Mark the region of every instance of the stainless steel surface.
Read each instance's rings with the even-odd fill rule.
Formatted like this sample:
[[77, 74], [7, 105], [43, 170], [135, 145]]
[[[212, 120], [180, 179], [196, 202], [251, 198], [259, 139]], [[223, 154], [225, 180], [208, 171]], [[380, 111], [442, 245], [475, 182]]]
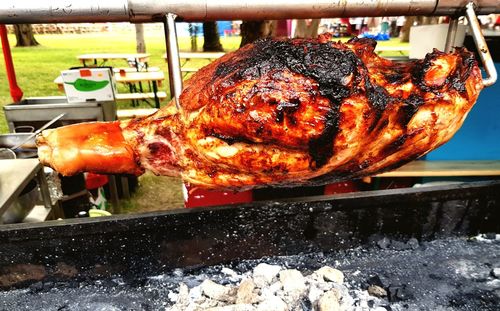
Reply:
[[[30, 133], [10, 133], [8, 134], [0, 134], [0, 159], [14, 159], [37, 158], [37, 151], [34, 137], [29, 138]], [[13, 149], [13, 147], [17, 145], [22, 148]]]
[[[5, 24], [22, 23], [114, 22], [121, 21], [141, 22], [162, 21], [166, 13], [171, 13], [177, 15], [179, 19], [193, 21], [218, 20], [251, 19], [315, 18], [332, 17], [419, 15], [451, 15], [460, 14], [468, 1], [440, 0], [295, 0], [243, 0], [239, 1], [227, 0], [113, 0], [106, 1], [96, 0], [79, 1], [71, 0], [41, 0], [35, 1], [1, 0], [0, 5], [0, 22]], [[475, 0], [478, 14], [500, 13], [500, 5], [498, 0]]]
[[451, 52], [453, 46], [452, 46], [455, 41], [456, 36], [458, 27], [458, 17], [452, 17], [450, 21], [448, 29], [447, 38], [446, 37], [445, 47], [444, 51], [447, 53]]
[[[205, 19], [209, 20], [244, 19], [254, 20], [259, 19], [313, 18], [323, 18], [341, 16], [345, 17], [358, 16], [419, 15], [426, 15], [431, 14], [436, 5], [436, 0], [399, 1], [361, 0], [344, 1], [340, 0], [329, 1], [321, 0], [287, 0], [283, 1], [253, 0], [236, 1], [230, 0], [206, 0], [206, 14]], [[183, 12], [174, 10], [173, 12], [177, 14], [183, 19], [192, 19]]]
[[30, 135], [30, 133], [11, 133], [7, 134], [0, 134], [0, 147], [7, 148], [11, 149], [12, 147], [24, 142], [22, 145], [23, 149], [34, 149], [36, 148], [35, 141], [34, 137], [27, 139]]
[[497, 74], [495, 66], [493, 60], [489, 51], [478, 20], [475, 12], [475, 8], [474, 3], [471, 2], [466, 5], [466, 16], [469, 23], [472, 34], [477, 50], [482, 62], [487, 75], [487, 77], [483, 79], [483, 84], [485, 87], [493, 85], [497, 79]]
[[64, 113], [62, 113], [57, 116], [53, 118], [52, 119], [37, 130], [34, 132], [28, 135], [27, 136], [26, 138], [11, 148], [12, 150], [16, 150], [30, 140], [35, 138], [36, 134], [37, 136], [42, 131], [46, 129], [52, 125], [60, 119], [66, 114]]
[[169, 13], [165, 16], [164, 27], [166, 42], [166, 46], [168, 67], [169, 75], [169, 82], [171, 97], [175, 98], [175, 103], [178, 110], [180, 110], [180, 104], [179, 98], [182, 92], [183, 86], [181, 67], [180, 63], [178, 43], [175, 24], [176, 15]]
[[104, 1], [98, 0], [87, 0], [83, 1], [67, 0], [2, 0], [0, 3], [0, 23], [45, 23], [68, 22], [108, 22], [129, 21], [129, 12], [127, 0], [108, 0]]
[[41, 125], [49, 120], [62, 113], [67, 113], [61, 120], [62, 125], [85, 121], [109, 121], [116, 120], [116, 102], [97, 102], [75, 103], [68, 103], [65, 96], [52, 96], [50, 97], [28, 98], [16, 103], [9, 104], [4, 106], [4, 112], [10, 131], [14, 132], [16, 127], [20, 125]]
[[477, 8], [476, 13], [483, 15], [494, 13], [500, 13], [500, 0], [473, 0], [475, 1], [467, 0], [438, 0], [437, 3], [436, 8], [433, 15], [463, 15], [466, 5], [470, 2], [474, 2]]
[[0, 147], [0, 160], [7, 159], [16, 159], [16, 153], [9, 148], [4, 148]]
[[29, 183], [23, 190], [16, 200], [7, 208], [0, 218], [0, 223], [6, 224], [23, 222], [23, 220], [29, 213], [34, 207], [36, 203], [39, 199], [39, 194], [37, 183], [33, 181]]
[[39, 172], [43, 172], [43, 168], [38, 159], [17, 159], [15, 160], [0, 160], [0, 215], [4, 213], [5, 211], [19, 195], [24, 188]]

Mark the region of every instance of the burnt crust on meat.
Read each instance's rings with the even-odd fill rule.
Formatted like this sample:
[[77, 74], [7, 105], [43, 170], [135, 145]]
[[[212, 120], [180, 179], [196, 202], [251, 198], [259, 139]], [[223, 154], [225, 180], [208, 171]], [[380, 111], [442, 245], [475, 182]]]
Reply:
[[[202, 109], [212, 118], [203, 120], [204, 133], [222, 140], [231, 145], [237, 142], [259, 144], [307, 152], [309, 170], [319, 170], [330, 162], [335, 155], [339, 130], [348, 131], [345, 113], [341, 113], [341, 107], [351, 100], [365, 103], [365, 107], [357, 112], [366, 115], [361, 121], [366, 129], [360, 139], [375, 139], [392, 128], [398, 129], [390, 141], [382, 142], [378, 153], [362, 160], [354, 158], [339, 166], [333, 171], [315, 179], [329, 181], [360, 176], [374, 163], [409, 146], [413, 138], [417, 140], [424, 130], [412, 129], [408, 132], [407, 125], [423, 105], [429, 108], [433, 105], [454, 105], [453, 97], [460, 96], [470, 104], [454, 113], [463, 113], [471, 107], [480, 89], [480, 75], [473, 54], [462, 48], [458, 49], [451, 55], [434, 50], [422, 60], [399, 63], [378, 57], [374, 52], [376, 44], [373, 40], [355, 38], [346, 43], [332, 42], [327, 36], [318, 39], [263, 39], [226, 56], [218, 62], [210, 65], [189, 81], [181, 99], [183, 106], [190, 110]], [[419, 150], [389, 166], [390, 168], [399, 166], [424, 154], [430, 150]], [[466, 85], [469, 80], [473, 81], [468, 90]], [[264, 112], [266, 117], [254, 118]]]
[[[82, 125], [45, 132], [39, 140], [41, 160], [66, 174], [87, 170], [114, 173], [141, 172], [147, 169], [157, 174], [181, 176], [187, 183], [204, 188], [241, 190], [264, 186], [286, 186], [322, 184], [372, 175], [398, 167], [429, 152], [449, 140], [462, 124], [482, 89], [481, 73], [472, 53], [461, 47], [449, 54], [435, 50], [423, 59], [404, 62], [396, 62], [379, 57], [374, 51], [377, 42], [367, 39], [353, 39], [345, 43], [332, 41], [328, 34], [314, 39], [264, 39], [227, 54], [201, 69], [188, 80], [180, 97], [180, 112], [172, 103], [150, 116], [119, 123], [122, 132], [115, 136], [105, 135], [107, 127], [116, 133], [118, 124]], [[101, 128], [101, 134], [88, 134], [87, 128]], [[75, 152], [79, 147], [68, 138], [86, 147], [83, 153]], [[113, 161], [119, 146], [121, 162]], [[79, 161], [68, 162], [63, 155], [70, 155]]]

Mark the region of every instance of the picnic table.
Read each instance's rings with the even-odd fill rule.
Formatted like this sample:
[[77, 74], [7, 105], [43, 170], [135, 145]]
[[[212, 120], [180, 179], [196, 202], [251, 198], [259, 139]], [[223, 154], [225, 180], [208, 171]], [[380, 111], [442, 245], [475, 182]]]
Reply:
[[[85, 54], [79, 55], [77, 57], [82, 63], [83, 67], [88, 67], [88, 62], [90, 61], [92, 62], [92, 66], [96, 67], [100, 67], [104, 66], [107, 61], [113, 59], [122, 59], [127, 61], [133, 59], [136, 70], [137, 72], [143, 69], [147, 69], [147, 61], [150, 55], [149, 53], [93, 53], [89, 54]], [[141, 68], [141, 63], [144, 63], [144, 68]], [[99, 63], [99, 59], [101, 62]]]
[[[165, 98], [167, 93], [158, 91], [158, 86], [160, 86], [162, 82], [165, 78], [163, 71], [157, 71], [153, 72], [127, 72], [115, 74], [115, 78], [116, 82], [120, 83], [124, 83], [129, 86], [130, 94], [116, 94], [115, 97], [118, 100], [125, 100], [130, 99], [134, 104], [138, 100], [146, 100], [152, 96], [154, 100], [156, 109], [160, 107], [160, 98]], [[152, 92], [144, 92], [142, 85], [143, 82], [151, 83], [152, 87]], [[139, 86], [139, 89], [136, 87]]]
[[[199, 68], [186, 67], [187, 62], [192, 59], [202, 59], [210, 61], [212, 61], [221, 57], [225, 55], [225, 52], [180, 52], [179, 57], [181, 61], [181, 71], [184, 75], [184, 76], [190, 73], [198, 71]], [[164, 54], [163, 57], [166, 62], [168, 59], [167, 54]]]
[[[158, 88], [165, 79], [163, 71], [143, 72], [125, 72], [122, 73], [118, 72], [114, 74], [115, 82], [124, 83], [129, 86], [130, 93], [119, 93], [115, 94], [115, 100], [119, 101], [128, 100], [132, 101], [134, 107], [139, 100], [146, 100], [150, 99], [154, 100], [156, 109], [160, 107], [160, 100], [167, 98], [166, 92], [158, 91]], [[61, 76], [58, 76], [53, 82], [58, 85], [59, 90], [64, 91], [63, 81]], [[151, 83], [151, 92], [144, 92], [143, 90], [142, 83]]]
[[375, 50], [375, 51], [377, 54], [381, 54], [383, 52], [398, 52], [402, 55], [404, 55], [410, 51], [410, 47], [408, 46], [377, 46]]

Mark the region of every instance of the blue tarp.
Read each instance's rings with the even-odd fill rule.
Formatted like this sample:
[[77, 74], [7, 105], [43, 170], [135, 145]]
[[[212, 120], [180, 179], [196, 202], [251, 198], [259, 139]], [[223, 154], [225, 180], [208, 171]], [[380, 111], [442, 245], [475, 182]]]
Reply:
[[[203, 24], [201, 23], [187, 23], [183, 22], [181, 23], [177, 23], [176, 27], [178, 36], [183, 37], [190, 36], [189, 28], [189, 24], [193, 25], [196, 29], [196, 34], [199, 36], [203, 36]], [[232, 28], [232, 22], [230, 21], [217, 21], [218, 31], [218, 32], [220, 36], [224, 36], [224, 31], [227, 30], [231, 30]]]
[[373, 39], [377, 41], [386, 41], [390, 39], [390, 38], [389, 34], [385, 33], [381, 33], [373, 34], [366, 32], [361, 34], [357, 37], [362, 38], [366, 38]]
[[[477, 102], [470, 112], [463, 125], [450, 141], [427, 155], [426, 160], [500, 160], [500, 84], [499, 82], [481, 91]], [[494, 63], [498, 73], [500, 71], [500, 63]]]

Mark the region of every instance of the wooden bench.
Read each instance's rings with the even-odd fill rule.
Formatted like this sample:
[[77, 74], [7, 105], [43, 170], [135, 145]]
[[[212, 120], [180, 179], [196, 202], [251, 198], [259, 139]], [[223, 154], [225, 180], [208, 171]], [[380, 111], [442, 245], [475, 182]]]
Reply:
[[[134, 100], [141, 100], [154, 99], [155, 97], [155, 93], [153, 92], [147, 92], [145, 93], [121, 93], [115, 94], [115, 98], [117, 101]], [[167, 96], [166, 92], [161, 91], [156, 93], [156, 97], [160, 100], [164, 100]]]
[[[137, 72], [137, 69], [133, 67], [113, 67], [113, 71], [115, 74], [119, 74], [121, 70], [124, 70], [126, 73]], [[159, 67], [156, 67], [152, 66], [154, 67], [148, 67], [147, 70], [142, 70], [139, 72], [157, 72], [161, 71]]]
[[156, 112], [158, 109], [154, 108], [151, 108], [147, 109], [123, 109], [117, 110], [117, 117], [119, 120], [123, 120], [136, 118], [141, 117], [148, 116]]
[[375, 50], [376, 54], [380, 54], [384, 52], [398, 52], [402, 55], [405, 55], [405, 52], [409, 54], [410, 48], [409, 46], [377, 46]]
[[376, 177], [454, 177], [477, 176], [500, 176], [500, 160], [465, 161], [435, 161], [418, 160], [409, 163], [395, 170], [377, 175]]
[[[77, 55], [77, 59], [81, 61], [83, 66], [85, 67], [89, 66], [94, 67], [103, 67], [108, 60], [112, 60], [121, 59], [127, 61], [130, 59], [133, 59], [136, 65], [136, 71], [139, 71], [139, 63], [145, 63], [146, 65], [150, 54], [146, 53], [94, 53], [90, 54]], [[99, 65], [98, 60], [102, 60]], [[86, 62], [91, 62], [90, 65]]]
[[[181, 62], [181, 71], [186, 78], [187, 74], [196, 72], [200, 69], [198, 68], [188, 67], [184, 67], [189, 60], [194, 59], [204, 59], [210, 61], [214, 61], [212, 60], [217, 59], [225, 55], [225, 52], [181, 52], [179, 54], [179, 58], [185, 61]], [[167, 56], [167, 54], [162, 55], [164, 56], [165, 61], [168, 61]]]

